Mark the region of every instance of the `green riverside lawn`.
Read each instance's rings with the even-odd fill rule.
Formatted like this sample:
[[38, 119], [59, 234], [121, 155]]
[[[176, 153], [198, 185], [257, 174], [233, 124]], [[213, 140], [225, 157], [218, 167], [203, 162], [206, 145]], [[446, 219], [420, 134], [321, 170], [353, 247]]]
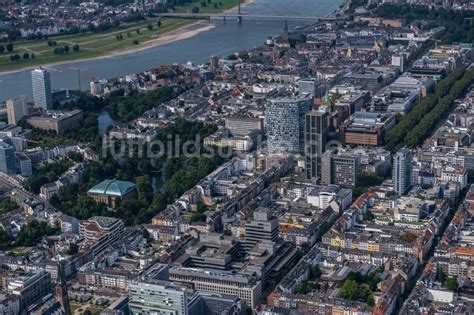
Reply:
[[[48, 40], [21, 40], [13, 42], [14, 51], [10, 52], [6, 51], [0, 55], [0, 72], [12, 71], [32, 67], [39, 65], [93, 58], [110, 55], [146, 45], [150, 41], [158, 39], [159, 36], [185, 25], [195, 22], [195, 20], [165, 19], [161, 20], [162, 24], [158, 28], [156, 19], [148, 19], [145, 21], [130, 23], [123, 23], [118, 27], [106, 32], [94, 33], [90, 32], [71, 35], [50, 36], [48, 39], [57, 43], [58, 45], [51, 47], [47, 45]], [[206, 6], [204, 8], [201, 2], [196, 2], [176, 8], [176, 12], [190, 12], [194, 7], [198, 7], [200, 13], [217, 13], [230, 9], [236, 5], [237, 0], [212, 0], [212, 2], [205, 2]], [[69, 52], [59, 55], [54, 54], [54, 49], [63, 47], [69, 45]], [[11, 62], [10, 55], [19, 54], [21, 59]], [[34, 53], [35, 58], [22, 59], [25, 53], [29, 54]], [[80, 48], [79, 51], [73, 51], [73, 46], [77, 44]], [[116, 35], [122, 35], [123, 39], [118, 40]], [[153, 26], [152, 31], [147, 28], [148, 24]], [[7, 43], [0, 43], [6, 48]], [[138, 40], [138, 45], [133, 43]]]

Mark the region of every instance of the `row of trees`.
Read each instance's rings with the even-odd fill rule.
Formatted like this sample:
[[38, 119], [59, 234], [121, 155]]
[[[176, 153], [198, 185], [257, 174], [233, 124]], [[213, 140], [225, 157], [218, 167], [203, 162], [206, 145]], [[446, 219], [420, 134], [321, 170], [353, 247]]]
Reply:
[[[59, 55], [65, 54], [69, 53], [70, 49], [69, 45], [66, 45], [62, 47], [57, 47], [53, 50], [54, 54]], [[80, 50], [80, 46], [78, 44], [74, 44], [76, 45], [73, 45], [72, 49], [74, 52], [78, 52]]]
[[34, 53], [30, 53], [26, 52], [21, 56], [18, 54], [14, 54], [9, 56], [10, 61], [13, 62], [20, 60], [20, 59], [27, 60], [31, 58], [31, 59], [35, 59], [36, 57]]
[[[120, 41], [124, 39], [124, 38], [123, 34], [117, 34], [116, 37], [117, 40]], [[149, 23], [148, 25], [147, 23], [147, 29], [151, 31], [154, 27], [153, 24]], [[132, 37], [132, 33], [131, 32], [127, 32], [126, 35], [128, 38]], [[135, 32], [136, 32], [137, 35], [141, 34], [141, 31], [138, 27]], [[160, 27], [161, 27], [162, 23], [161, 21], [157, 21], [157, 26]], [[138, 40], [135, 40], [134, 43], [134, 45], [136, 41], [138, 45]]]
[[447, 83], [451, 87], [447, 95], [445, 91], [441, 92], [440, 89], [443, 88], [438, 86], [435, 94], [439, 97], [444, 94], [445, 96], [439, 99], [430, 112], [424, 116], [420, 121], [413, 129], [409, 131], [405, 138], [405, 144], [410, 147], [414, 147], [421, 144], [426, 138], [430, 136], [437, 126], [445, 120], [447, 116], [451, 113], [455, 106], [454, 100], [465, 92], [468, 87], [474, 80], [474, 68], [465, 73], [462, 79], [454, 81], [450, 78], [451, 83]]
[[[440, 100], [440, 97], [446, 95], [458, 80], [463, 77], [465, 71], [464, 67], [456, 69], [436, 86], [435, 93], [429, 95], [424, 98], [408, 113], [402, 117], [398, 117], [399, 120], [396, 126], [389, 130], [386, 134], [384, 140], [386, 149], [392, 151], [392, 152], [398, 150], [404, 143], [411, 146], [415, 145], [424, 139], [427, 135], [425, 127], [421, 128], [421, 127], [416, 128], [422, 120], [433, 119], [438, 114], [438, 110], [429, 115], [434, 109]], [[453, 99], [459, 95], [460, 84], [456, 84], [456, 88], [453, 91]], [[450, 101], [452, 102], [451, 98], [444, 98], [443, 105]]]
[[0, 54], [6, 52], [4, 51], [8, 52], [12, 52], [14, 49], [14, 48], [13, 44], [10, 43], [5, 46], [1, 45], [0, 46]]

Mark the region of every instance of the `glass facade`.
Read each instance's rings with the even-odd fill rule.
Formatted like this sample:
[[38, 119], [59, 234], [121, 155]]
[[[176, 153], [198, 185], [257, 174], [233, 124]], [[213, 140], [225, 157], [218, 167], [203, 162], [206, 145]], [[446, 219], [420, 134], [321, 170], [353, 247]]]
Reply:
[[267, 140], [269, 153], [274, 154], [295, 153], [304, 151], [304, 118], [310, 107], [310, 99], [275, 99], [267, 101], [266, 116]]
[[47, 70], [41, 69], [35, 69], [31, 72], [32, 74], [32, 82], [34, 103], [35, 107], [43, 108], [47, 110], [52, 109], [52, 98], [51, 83], [50, 74]]

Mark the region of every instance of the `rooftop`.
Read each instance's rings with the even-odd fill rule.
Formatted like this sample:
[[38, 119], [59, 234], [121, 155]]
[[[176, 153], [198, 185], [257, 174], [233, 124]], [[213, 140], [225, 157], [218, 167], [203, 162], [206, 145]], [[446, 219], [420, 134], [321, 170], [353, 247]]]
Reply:
[[103, 194], [107, 195], [123, 197], [124, 196], [135, 189], [135, 185], [132, 182], [113, 180], [105, 180], [90, 189], [87, 193], [98, 194]]

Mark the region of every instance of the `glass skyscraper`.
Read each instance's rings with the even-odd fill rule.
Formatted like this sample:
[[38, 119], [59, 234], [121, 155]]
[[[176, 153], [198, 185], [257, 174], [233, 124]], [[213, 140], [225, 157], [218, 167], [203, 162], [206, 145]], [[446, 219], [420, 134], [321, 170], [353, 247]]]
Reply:
[[13, 174], [16, 172], [15, 157], [15, 152], [14, 147], [2, 141], [1, 143], [0, 141], [0, 171], [6, 174]]
[[409, 148], [404, 147], [395, 154], [393, 158], [393, 179], [395, 192], [400, 195], [405, 194], [409, 190], [411, 186], [412, 168], [412, 154]]
[[269, 100], [267, 104], [266, 113], [267, 142], [269, 153], [274, 154], [293, 153], [302, 152], [304, 148], [304, 121], [305, 115], [310, 109], [310, 99], [294, 98], [283, 98], [281, 99], [277, 99]]
[[306, 179], [313, 179], [321, 177], [321, 161], [322, 155], [325, 151], [325, 147], [327, 142], [328, 116], [329, 117], [328, 113], [324, 111], [311, 111], [305, 115], [305, 159]]
[[35, 107], [37, 107], [49, 110], [52, 109], [52, 99], [51, 82], [50, 75], [49, 71], [39, 68], [40, 69], [35, 69], [31, 71], [32, 77], [32, 82], [34, 103]]

